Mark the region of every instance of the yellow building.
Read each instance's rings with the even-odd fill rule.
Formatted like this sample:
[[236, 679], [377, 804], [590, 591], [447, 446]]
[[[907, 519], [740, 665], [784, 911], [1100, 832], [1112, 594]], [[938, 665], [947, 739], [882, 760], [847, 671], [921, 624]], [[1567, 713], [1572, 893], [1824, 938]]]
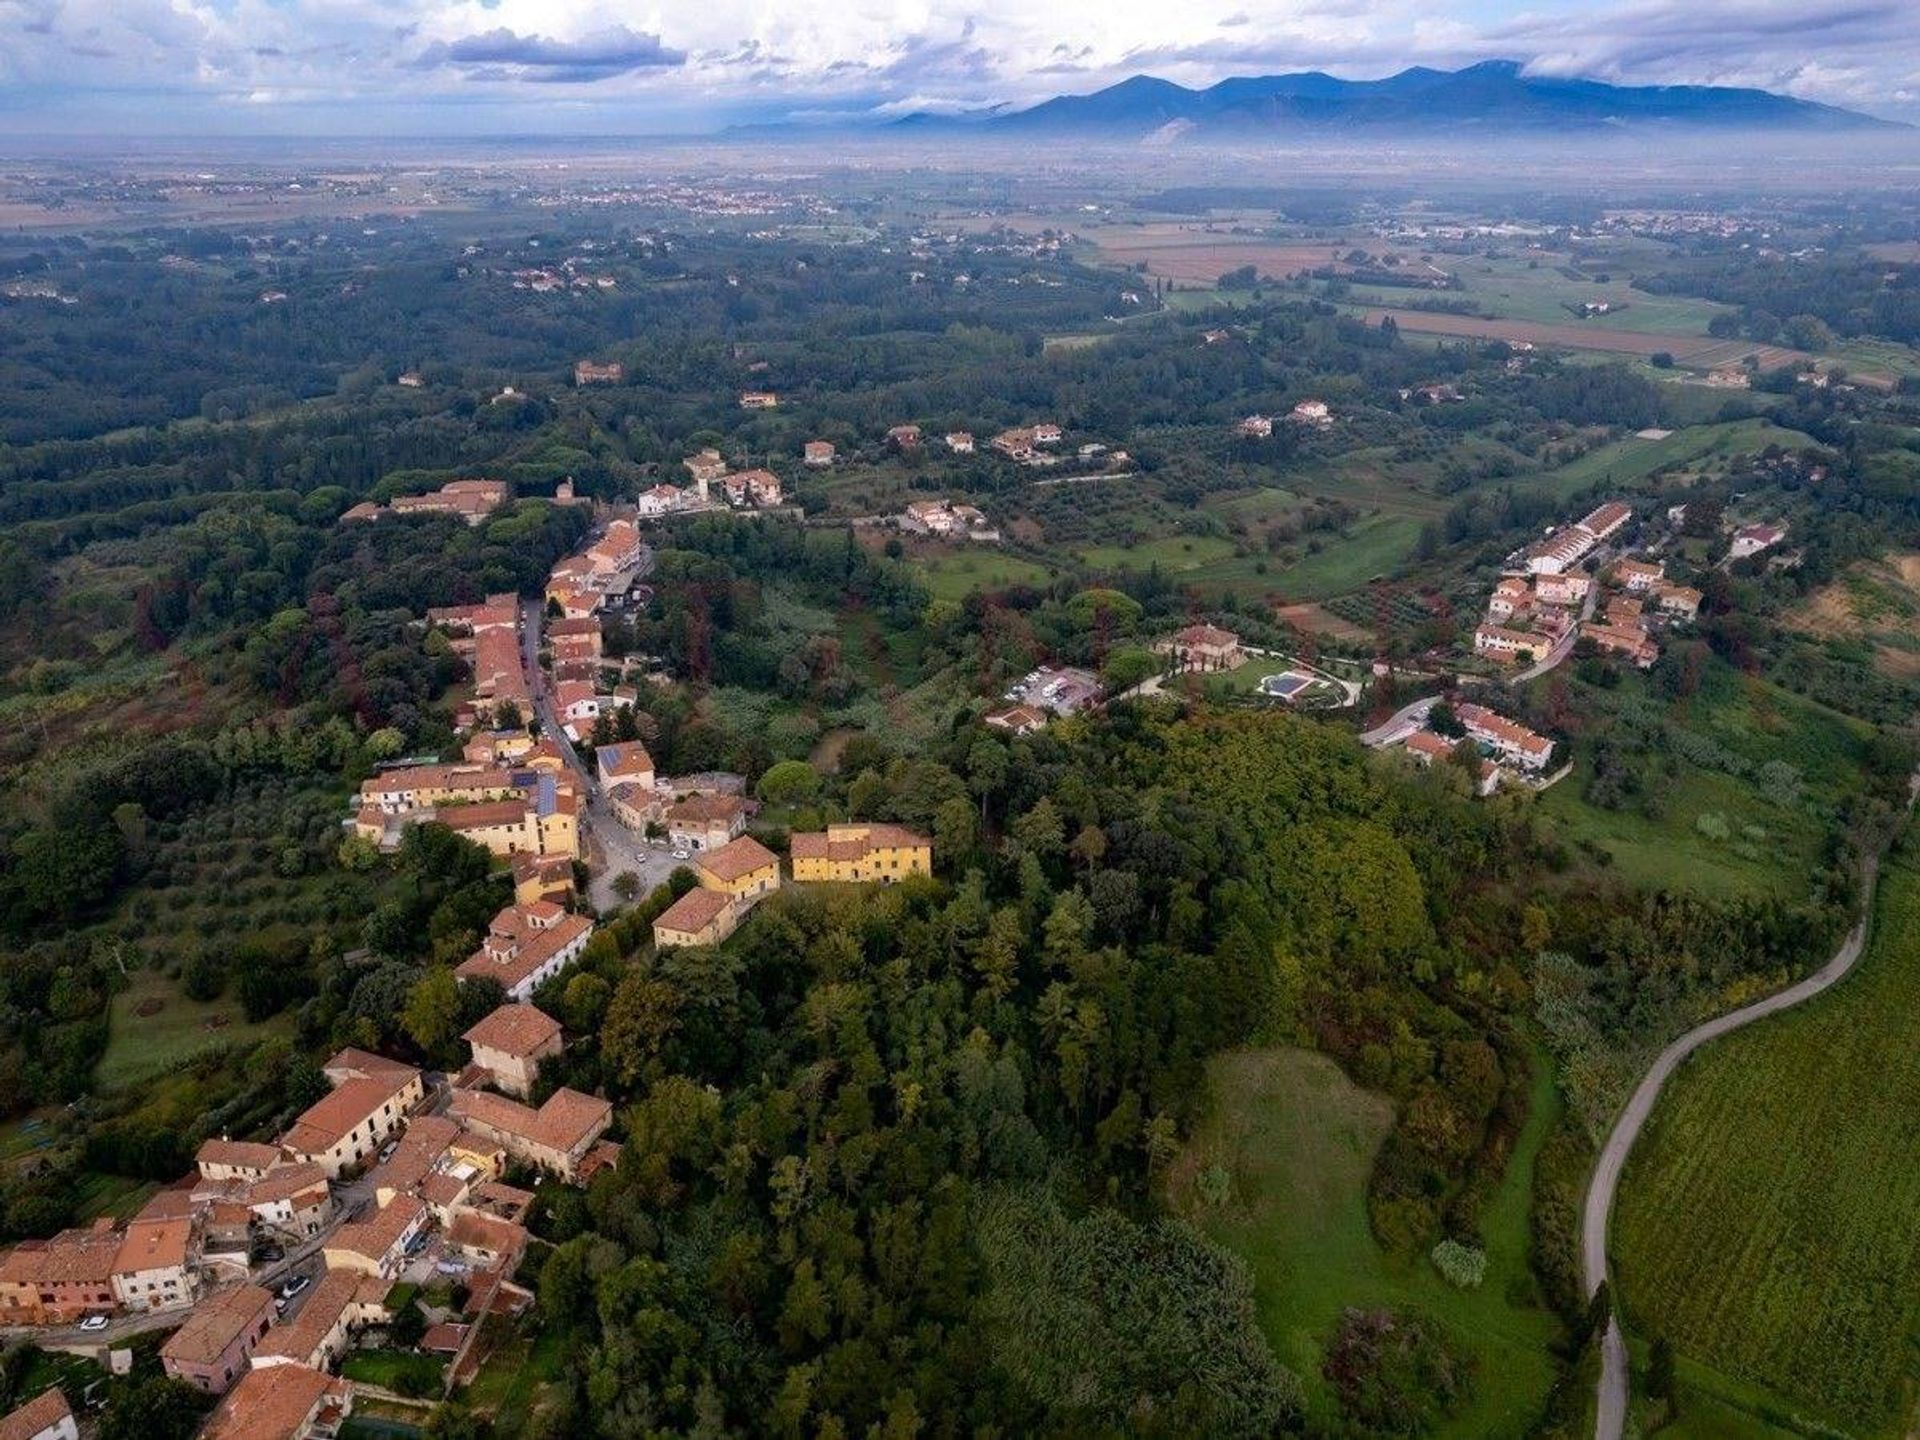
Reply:
[[702, 853], [694, 862], [695, 872], [701, 886], [731, 897], [743, 910], [760, 897], [778, 888], [780, 881], [778, 857], [750, 836], [742, 836], [714, 850]]
[[698, 887], [687, 892], [655, 920], [653, 930], [655, 948], [707, 946], [718, 945], [737, 927], [739, 917], [734, 902], [728, 895], [717, 889]]
[[890, 883], [911, 875], [931, 875], [931, 840], [893, 824], [838, 824], [822, 832], [797, 832], [792, 835], [790, 849], [794, 879], [799, 882]]

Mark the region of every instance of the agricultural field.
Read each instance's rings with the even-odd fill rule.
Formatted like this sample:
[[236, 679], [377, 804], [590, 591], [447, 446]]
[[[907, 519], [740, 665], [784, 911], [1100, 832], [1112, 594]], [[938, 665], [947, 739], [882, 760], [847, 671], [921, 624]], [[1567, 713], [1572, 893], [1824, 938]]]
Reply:
[[1262, 276], [1284, 278], [1295, 273], [1337, 263], [1345, 248], [1332, 242], [1286, 243], [1251, 234], [1235, 234], [1198, 223], [1155, 222], [1136, 226], [1105, 227], [1082, 234], [1097, 247], [1100, 260], [1128, 267], [1144, 264], [1149, 274], [1168, 279], [1178, 286], [1212, 287], [1222, 275], [1252, 264]]
[[1855, 976], [1809, 1004], [1716, 1042], [1682, 1071], [1662, 1101], [1622, 1182], [1613, 1238], [1620, 1297], [1635, 1331], [1667, 1336], [1710, 1388], [1714, 1371], [1780, 1397], [1763, 1415], [1794, 1418], [1805, 1433], [1891, 1436], [1910, 1433], [1915, 1411], [1920, 1315], [1920, 1170], [1911, 1161], [1920, 1130], [1910, 1099], [1920, 1083], [1920, 856], [1911, 829], [1885, 869], [1870, 946]]
[[1599, 448], [1557, 468], [1520, 482], [1530, 487], [1569, 497], [1596, 485], [1627, 487], [1671, 466], [1693, 465], [1698, 472], [1725, 465], [1733, 457], [1760, 452], [1770, 445], [1796, 449], [1815, 444], [1809, 436], [1759, 418], [1686, 427], [1658, 440], [1630, 436]]
[[1855, 564], [1840, 578], [1814, 594], [1786, 617], [1787, 624], [1800, 632], [1827, 641], [1869, 648], [1876, 668], [1894, 678], [1920, 677], [1920, 554], [1906, 552]]
[[1244, 597], [1276, 596], [1283, 602], [1319, 600], [1360, 589], [1376, 577], [1393, 574], [1411, 553], [1420, 533], [1420, 522], [1409, 517], [1380, 515], [1358, 521], [1345, 533], [1318, 533], [1294, 545], [1295, 560], [1266, 555], [1233, 557], [1190, 571], [1186, 577], [1205, 592], [1238, 594]]
[[269, 1035], [291, 1032], [293, 1018], [286, 1012], [260, 1023], [247, 1022], [237, 1001], [228, 996], [211, 1002], [195, 1001], [182, 994], [176, 983], [157, 973], [146, 970], [135, 975], [129, 987], [111, 999], [108, 1044], [95, 1070], [95, 1080], [103, 1092], [126, 1090], [149, 1081], [204, 1052], [221, 1046], [247, 1046]]
[[976, 591], [999, 589], [1018, 584], [1045, 585], [1052, 572], [1035, 562], [1005, 553], [993, 547], [979, 546], [920, 556], [914, 562], [935, 599], [959, 600]]
[[[1393, 1119], [1391, 1101], [1355, 1086], [1328, 1057], [1285, 1048], [1225, 1054], [1210, 1063], [1212, 1113], [1174, 1168], [1169, 1201], [1215, 1240], [1242, 1256], [1252, 1270], [1259, 1321], [1283, 1363], [1302, 1377], [1311, 1411], [1326, 1416], [1332, 1407], [1320, 1373], [1321, 1344], [1346, 1306], [1393, 1306], [1432, 1317], [1474, 1361], [1471, 1402], [1440, 1434], [1486, 1440], [1527, 1435], [1553, 1378], [1547, 1353], [1557, 1322], [1533, 1301], [1528, 1258], [1528, 1210], [1532, 1167], [1558, 1106], [1548, 1066], [1539, 1064], [1527, 1121], [1501, 1184], [1483, 1214], [1488, 1274], [1476, 1290], [1454, 1289], [1425, 1258], [1403, 1262], [1385, 1254], [1369, 1230], [1364, 1196], [1371, 1162]], [[1197, 1178], [1215, 1166], [1227, 1172], [1227, 1200], [1212, 1206], [1200, 1199]]]
[[[1626, 264], [1609, 269], [1604, 283], [1581, 271], [1576, 279], [1565, 270], [1569, 256], [1543, 255], [1525, 258], [1448, 257], [1445, 266], [1461, 280], [1462, 289], [1446, 292], [1446, 298], [1472, 301], [1486, 316], [1553, 324], [1572, 323], [1584, 329], [1636, 331], [1675, 337], [1706, 337], [1708, 321], [1730, 307], [1700, 298], [1649, 294], [1632, 288]], [[1395, 291], [1368, 291], [1356, 286], [1353, 298], [1388, 307], [1398, 302]], [[1580, 319], [1568, 307], [1583, 303], [1608, 303], [1610, 312]]]
[[1403, 332], [1463, 337], [1645, 357], [1667, 352], [1681, 365], [1702, 370], [1736, 363], [1748, 355], [1756, 356], [1764, 369], [1790, 364], [1811, 366], [1817, 358], [1805, 352], [1739, 340], [1692, 338], [1627, 329], [1603, 329], [1569, 317], [1563, 322], [1496, 319], [1392, 308], [1366, 308], [1366, 322], [1376, 326], [1390, 314]]
[[1074, 552], [1081, 563], [1098, 570], [1147, 569], [1156, 565], [1164, 572], [1171, 574], [1185, 573], [1224, 559], [1234, 554], [1234, 543], [1219, 536], [1174, 535], [1128, 544], [1091, 546]]

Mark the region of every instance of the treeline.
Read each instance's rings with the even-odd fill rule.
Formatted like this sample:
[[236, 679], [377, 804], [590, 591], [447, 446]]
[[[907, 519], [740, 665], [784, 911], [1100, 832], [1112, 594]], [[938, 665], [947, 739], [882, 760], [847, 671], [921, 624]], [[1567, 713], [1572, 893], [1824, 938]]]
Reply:
[[1683, 269], [1671, 269], [1634, 277], [1634, 287], [1656, 294], [1697, 295], [1740, 308], [1732, 314], [1716, 317], [1716, 334], [1738, 334], [1754, 340], [1816, 350], [1830, 348], [1836, 336], [1877, 335], [1909, 345], [1920, 341], [1920, 267], [1898, 265], [1861, 255], [1761, 256], [1750, 253], [1707, 256]]

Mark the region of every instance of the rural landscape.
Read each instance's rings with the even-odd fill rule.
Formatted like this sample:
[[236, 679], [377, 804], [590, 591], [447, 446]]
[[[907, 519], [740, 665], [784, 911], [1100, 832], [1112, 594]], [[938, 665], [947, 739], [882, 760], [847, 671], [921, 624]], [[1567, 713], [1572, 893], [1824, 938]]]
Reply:
[[[738, 113], [642, 142], [476, 111], [447, 132], [259, 134], [191, 108], [122, 144], [54, 133], [60, 109], [105, 96], [0, 66], [31, 126], [0, 145], [0, 1440], [507, 1440], [511, 1437], [1225, 1436], [1897, 1440], [1920, 1428], [1920, 334], [1920, 208], [1904, 111], [1669, 76], [1646, 86], [1484, 56], [1367, 77], [1145, 73], [966, 106], [909, 83], [911, 46], [875, 115]], [[624, 28], [524, 37], [504, 24], [408, 52], [424, 106], [450, 66], [488, 106], [531, 82], [561, 98], [723, 60]], [[74, 17], [14, 25], [23, 57]]]

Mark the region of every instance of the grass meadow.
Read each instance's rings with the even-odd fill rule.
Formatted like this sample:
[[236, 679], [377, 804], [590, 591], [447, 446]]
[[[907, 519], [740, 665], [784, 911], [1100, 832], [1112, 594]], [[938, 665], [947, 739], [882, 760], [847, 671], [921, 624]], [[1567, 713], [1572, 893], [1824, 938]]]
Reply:
[[[1369, 1229], [1364, 1198], [1372, 1159], [1393, 1121], [1390, 1100], [1355, 1086], [1329, 1058], [1304, 1050], [1282, 1048], [1221, 1055], [1211, 1063], [1213, 1111], [1176, 1169], [1172, 1202], [1215, 1240], [1242, 1256], [1252, 1270], [1259, 1321], [1282, 1362], [1302, 1377], [1311, 1410], [1330, 1418], [1334, 1405], [1320, 1374], [1322, 1344], [1346, 1306], [1391, 1306], [1428, 1314], [1474, 1362], [1471, 1402], [1440, 1434], [1488, 1440], [1529, 1434], [1554, 1376], [1547, 1352], [1557, 1323], [1534, 1303], [1527, 1261], [1532, 1166], [1559, 1104], [1546, 1064], [1539, 1065], [1529, 1116], [1507, 1171], [1482, 1217], [1489, 1261], [1485, 1281], [1476, 1290], [1455, 1289], [1442, 1280], [1426, 1257], [1403, 1261], [1382, 1251]], [[1231, 1174], [1230, 1198], [1216, 1208], [1205, 1207], [1192, 1192], [1192, 1177], [1217, 1164]]]

